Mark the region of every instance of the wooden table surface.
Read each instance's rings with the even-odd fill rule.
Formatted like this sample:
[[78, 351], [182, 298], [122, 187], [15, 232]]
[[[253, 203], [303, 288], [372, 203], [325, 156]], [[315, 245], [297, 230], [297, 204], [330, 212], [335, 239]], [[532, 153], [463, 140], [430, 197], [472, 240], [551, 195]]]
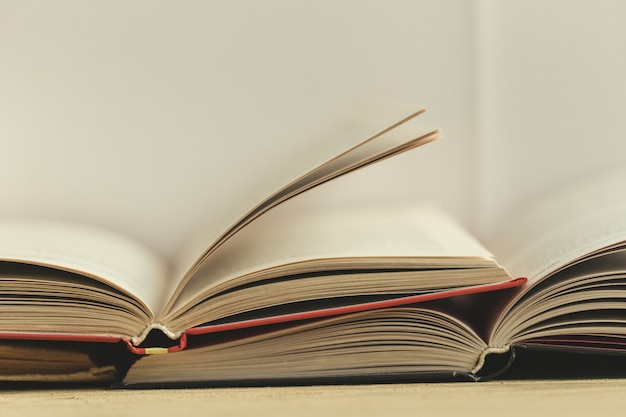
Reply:
[[565, 409], [570, 416], [623, 416], [626, 412], [626, 379], [595, 379], [589, 380], [500, 381], [477, 383], [438, 383], [374, 385], [246, 388], [148, 390], [68, 389], [0, 390], [0, 416], [122, 416], [126, 415], [141, 416], [166, 415], [172, 416], [195, 415], [232, 416], [308, 416], [325, 417], [333, 415], [348, 416], [419, 416], [479, 416], [491, 415], [510, 416], [561, 415]]

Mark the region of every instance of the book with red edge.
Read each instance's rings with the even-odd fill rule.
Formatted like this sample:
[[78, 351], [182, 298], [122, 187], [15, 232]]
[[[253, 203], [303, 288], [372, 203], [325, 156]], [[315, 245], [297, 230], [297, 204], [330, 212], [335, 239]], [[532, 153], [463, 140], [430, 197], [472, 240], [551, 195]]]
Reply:
[[[440, 131], [420, 125], [421, 108], [389, 107], [370, 109], [331, 132], [266, 176], [256, 177], [249, 188], [202, 224], [170, 265], [142, 245], [118, 234], [86, 225], [37, 219], [4, 219], [0, 221], [0, 360], [10, 364], [0, 381], [49, 381], [116, 380], [125, 386], [231, 385], [359, 381], [404, 381], [414, 379], [483, 379], [509, 366], [517, 346], [552, 345], [567, 348], [622, 351], [624, 315], [623, 294], [625, 223], [626, 202], [616, 190], [626, 174], [612, 173], [608, 178], [579, 183], [520, 214], [487, 248], [436, 205], [411, 202], [385, 201], [365, 206], [336, 206], [326, 184], [341, 176], [437, 139]], [[580, 195], [587, 197], [592, 191], [594, 204], [580, 204]], [[33, 366], [56, 363], [33, 374]], [[21, 348], [25, 352], [20, 361], [14, 358]]]

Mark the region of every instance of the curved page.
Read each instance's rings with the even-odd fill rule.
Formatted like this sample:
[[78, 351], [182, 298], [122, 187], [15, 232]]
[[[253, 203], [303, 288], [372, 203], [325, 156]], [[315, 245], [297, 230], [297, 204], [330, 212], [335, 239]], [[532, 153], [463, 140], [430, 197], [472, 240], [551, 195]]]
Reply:
[[620, 168], [572, 184], [559, 192], [553, 193], [543, 201], [538, 201], [524, 213], [514, 217], [487, 246], [492, 250], [498, 260], [513, 276], [526, 276], [531, 284], [584, 256], [607, 247], [626, 242], [626, 193], [622, 190], [626, 180], [626, 169]]
[[211, 213], [209, 223], [199, 228], [196, 236], [188, 242], [181, 252], [176, 263], [176, 276], [183, 276], [177, 288], [171, 288], [174, 294], [165, 312], [169, 309], [186, 283], [214, 250], [237, 231], [272, 207], [306, 190], [350, 171], [436, 139], [439, 134], [438, 130], [421, 126], [406, 126], [407, 122], [425, 111], [411, 106], [388, 106], [368, 109], [330, 132], [324, 137], [308, 146], [300, 153], [260, 178], [256, 178], [251, 183], [251, 187], [240, 194], [240, 198], [226, 203], [220, 213]]
[[101, 229], [79, 224], [37, 220], [1, 220], [0, 225], [0, 260], [39, 265], [67, 271], [90, 277], [126, 293], [141, 302], [154, 313], [163, 303], [165, 283], [167, 278], [167, 271], [164, 263], [147, 249], [127, 238]]
[[[408, 293], [505, 281], [510, 278], [495, 262], [490, 253], [453, 220], [433, 206], [416, 204], [384, 204], [374, 207], [326, 208], [306, 209], [306, 202], [309, 197], [322, 197], [324, 193], [314, 192], [302, 197], [302, 201], [291, 201], [276, 208], [227, 242], [215, 253], [189, 282], [179, 297], [172, 314], [186, 318], [186, 311], [206, 300], [207, 313], [189, 315], [194, 322], [185, 321], [182, 327], [197, 325], [215, 318], [220, 302], [213, 297], [222, 292], [226, 309], [237, 307], [236, 296], [254, 282], [264, 284], [250, 289], [255, 302], [282, 303], [274, 299], [291, 294], [291, 302], [330, 297], [385, 293]], [[169, 327], [173, 316], [162, 318]], [[278, 283], [271, 280], [277, 277], [285, 277]], [[473, 269], [482, 271], [476, 276], [471, 273]]]

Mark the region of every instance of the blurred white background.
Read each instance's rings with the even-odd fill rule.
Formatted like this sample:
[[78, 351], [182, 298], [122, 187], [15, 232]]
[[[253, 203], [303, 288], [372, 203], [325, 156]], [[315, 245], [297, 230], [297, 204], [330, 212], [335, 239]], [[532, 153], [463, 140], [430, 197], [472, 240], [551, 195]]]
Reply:
[[[619, 1], [501, 1], [495, 0], [285, 1], [54, 1], [0, 1], [0, 216], [42, 217], [83, 221], [124, 232], [169, 257], [195, 224], [210, 215], [213, 207], [256, 175], [288, 157], [290, 149], [309, 141], [362, 101], [376, 99], [416, 103], [430, 108], [424, 123], [444, 129], [445, 139], [345, 178], [333, 189], [340, 203], [407, 198], [436, 200], [481, 237], [487, 237], [507, 214], [533, 196], [572, 179], [626, 161], [626, 76], [626, 3]], [[337, 190], [349, 186], [350, 196]]]

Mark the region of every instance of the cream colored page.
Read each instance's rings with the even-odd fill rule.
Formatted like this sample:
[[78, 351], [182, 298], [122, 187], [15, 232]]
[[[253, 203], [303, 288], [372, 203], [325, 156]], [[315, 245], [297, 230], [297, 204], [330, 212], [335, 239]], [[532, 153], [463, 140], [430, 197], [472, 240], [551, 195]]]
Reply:
[[[346, 123], [331, 130], [318, 140], [307, 144], [300, 153], [278, 165], [271, 171], [251, 179], [250, 188], [242, 191], [238, 198], [225, 202], [221, 211], [207, 214], [207, 223], [199, 226], [198, 231], [182, 249], [177, 258], [175, 272], [175, 276], [183, 277], [203, 254], [216, 243], [217, 239], [253, 208], [283, 187], [335, 157], [353, 148], [362, 142], [415, 113], [421, 111], [420, 107], [400, 105], [372, 106], [349, 118]], [[184, 278], [181, 285], [185, 282]]]
[[22, 262], [52, 267], [77, 273], [91, 277], [132, 295], [141, 301], [154, 312], [163, 307], [167, 275], [165, 264], [155, 255], [145, 248], [129, 239], [107, 231], [85, 225], [71, 223], [37, 220], [17, 220], [5, 219], [0, 221], [0, 260]]
[[626, 169], [619, 168], [571, 185], [535, 204], [525, 213], [511, 218], [509, 224], [487, 245], [494, 253], [499, 261], [515, 276], [526, 276], [532, 281], [558, 269], [572, 261], [588, 253], [606, 246], [626, 241], [626, 193], [624, 189], [626, 182]]
[[396, 265], [419, 267], [420, 258], [441, 258], [444, 263], [454, 262], [453, 258], [483, 258], [488, 262], [492, 262], [492, 255], [479, 243], [454, 221], [434, 206], [415, 204], [398, 205], [398, 203], [371, 207], [353, 207], [345, 209], [306, 209], [306, 198], [323, 198], [323, 192], [313, 192], [303, 196], [301, 201], [290, 201], [276, 208], [235, 236], [215, 253], [201, 270], [189, 281], [175, 306], [180, 307], [195, 296], [217, 284], [233, 278], [287, 264], [296, 264], [311, 260], [354, 259], [375, 260], [377, 265], [392, 267]]

